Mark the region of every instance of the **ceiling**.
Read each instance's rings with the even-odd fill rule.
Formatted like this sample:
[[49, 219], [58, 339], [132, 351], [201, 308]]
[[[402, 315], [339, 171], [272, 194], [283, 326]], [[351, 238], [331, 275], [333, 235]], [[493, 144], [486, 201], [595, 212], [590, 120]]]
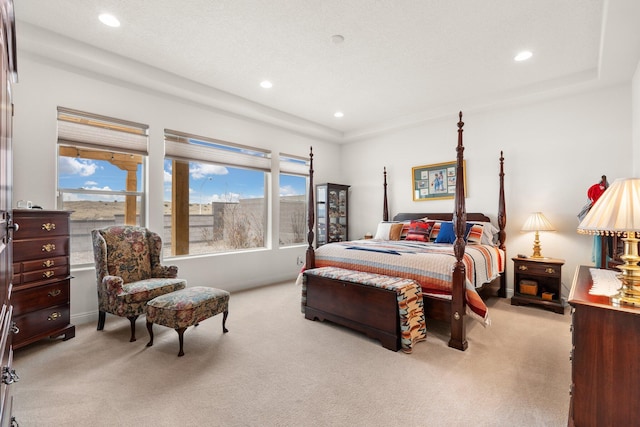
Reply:
[[[188, 90], [196, 100], [233, 112], [341, 142], [441, 116], [456, 114], [458, 110], [475, 110], [630, 81], [640, 58], [640, 33], [635, 29], [640, 17], [640, 1], [634, 0], [270, 0], [64, 0], [47, 1], [21, 0], [15, 2], [19, 51], [25, 50], [107, 74], [112, 73], [148, 86], [147, 80], [164, 80], [164, 91]], [[114, 13], [121, 22], [120, 28], [109, 28], [96, 19], [101, 12]], [[524, 49], [534, 52], [530, 60], [516, 63], [513, 56]], [[268, 78], [274, 86], [265, 90], [258, 84]], [[117, 64], [111, 70], [98, 54]], [[343, 43], [333, 43], [333, 35], [343, 35]], [[334, 118], [334, 111], [344, 111], [344, 118]]]

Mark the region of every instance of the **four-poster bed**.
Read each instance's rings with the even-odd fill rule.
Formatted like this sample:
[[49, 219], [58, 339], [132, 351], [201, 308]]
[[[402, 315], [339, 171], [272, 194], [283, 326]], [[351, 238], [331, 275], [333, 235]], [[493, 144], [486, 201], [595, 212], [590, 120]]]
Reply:
[[[464, 185], [455, 185], [454, 213], [399, 213], [392, 219], [397, 222], [423, 219], [431, 227], [449, 222], [455, 235], [452, 239], [452, 245], [433, 244], [424, 249], [416, 242], [395, 242], [361, 241], [334, 243], [322, 246], [314, 251], [313, 153], [311, 153], [310, 169], [308, 239], [303, 286], [302, 309], [307, 319], [328, 320], [361, 332], [381, 341], [384, 347], [396, 350], [402, 345], [403, 350], [410, 352], [412, 343], [423, 339], [414, 331], [421, 328], [416, 321], [404, 318], [401, 303], [401, 294], [377, 283], [403, 280], [416, 283], [421, 300], [419, 310], [424, 309], [423, 317], [448, 321], [450, 325], [449, 346], [464, 351], [468, 346], [464, 319], [466, 313], [482, 318], [488, 323], [484, 303], [477, 294], [477, 289], [489, 290], [501, 297], [506, 297], [506, 270], [505, 239], [506, 214], [504, 196], [504, 158], [500, 156], [497, 245], [467, 245], [471, 222], [490, 223], [490, 219], [484, 214], [466, 212]], [[463, 176], [464, 150], [462, 112], [459, 116], [456, 167], [457, 176]], [[388, 221], [386, 167], [384, 173], [384, 194], [383, 221]], [[426, 269], [416, 271], [416, 262]], [[404, 292], [402, 305], [408, 301]], [[487, 257], [486, 263], [479, 256]], [[411, 306], [415, 312], [419, 309], [415, 306]]]

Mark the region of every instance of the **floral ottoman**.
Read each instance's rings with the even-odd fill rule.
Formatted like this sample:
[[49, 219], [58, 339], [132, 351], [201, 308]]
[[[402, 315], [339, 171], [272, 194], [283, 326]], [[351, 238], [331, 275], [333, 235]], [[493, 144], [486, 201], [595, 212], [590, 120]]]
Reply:
[[228, 314], [228, 304], [230, 296], [229, 292], [215, 288], [205, 287], [189, 287], [177, 291], [159, 296], [147, 302], [146, 313], [147, 327], [150, 339], [146, 347], [153, 346], [153, 332], [152, 327], [154, 323], [175, 329], [178, 333], [180, 347], [178, 356], [183, 356], [183, 333], [190, 326], [196, 326], [202, 321], [223, 312], [222, 328], [224, 333], [228, 332], [225, 326]]

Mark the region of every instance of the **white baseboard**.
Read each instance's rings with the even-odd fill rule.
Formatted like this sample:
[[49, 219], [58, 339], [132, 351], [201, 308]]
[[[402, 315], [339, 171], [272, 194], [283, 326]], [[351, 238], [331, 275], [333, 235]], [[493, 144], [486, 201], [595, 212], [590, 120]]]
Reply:
[[88, 323], [97, 323], [98, 317], [98, 310], [92, 312], [78, 313], [71, 316], [70, 320], [72, 324], [76, 325]]

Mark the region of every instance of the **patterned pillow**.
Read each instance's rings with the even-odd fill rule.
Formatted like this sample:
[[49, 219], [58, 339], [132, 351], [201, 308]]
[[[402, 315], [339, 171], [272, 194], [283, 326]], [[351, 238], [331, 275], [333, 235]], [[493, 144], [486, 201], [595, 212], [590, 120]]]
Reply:
[[403, 225], [400, 236], [400, 240], [405, 240], [407, 236], [410, 226], [410, 221], [403, 221], [402, 223]]
[[480, 244], [494, 246], [497, 244], [493, 241], [495, 236], [500, 230], [494, 226], [491, 222], [473, 222], [471, 223], [483, 225], [483, 236]]
[[393, 223], [389, 232], [389, 240], [400, 240], [402, 231], [403, 231], [404, 225], [403, 223]]
[[431, 231], [435, 222], [431, 221], [413, 220], [410, 224], [409, 230], [406, 237], [406, 240], [411, 241], [417, 241], [428, 242]]
[[439, 233], [441, 226], [441, 222], [435, 222], [430, 234], [430, 240], [435, 242], [436, 239]]
[[472, 244], [481, 244], [482, 239], [484, 231], [483, 225], [479, 224], [467, 224], [468, 231], [466, 235], [466, 239], [467, 243]]

